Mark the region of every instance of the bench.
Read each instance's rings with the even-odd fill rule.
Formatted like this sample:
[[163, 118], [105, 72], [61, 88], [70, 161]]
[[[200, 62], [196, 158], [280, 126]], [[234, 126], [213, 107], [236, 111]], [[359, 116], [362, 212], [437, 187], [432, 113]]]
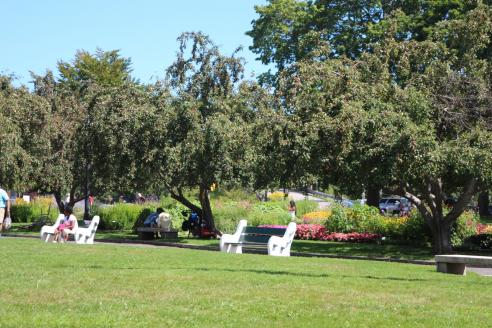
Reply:
[[94, 216], [87, 227], [83, 228], [79, 227], [75, 232], [74, 239], [75, 237], [75, 242], [78, 244], [93, 244], [95, 235], [100, 221], [100, 217], [98, 216]]
[[[69, 238], [72, 237], [75, 242], [79, 244], [93, 244], [95, 233], [97, 229], [100, 220], [99, 216], [94, 216], [87, 228], [84, 220], [77, 220], [77, 228], [72, 231], [68, 236]], [[64, 214], [60, 214], [54, 224], [55, 225], [50, 226], [46, 225], [41, 228], [40, 235], [41, 239], [46, 242], [52, 241], [56, 230], [64, 218]]]
[[64, 214], [59, 214], [58, 218], [52, 226], [46, 225], [42, 226], [41, 230], [40, 231], [40, 236], [43, 241], [48, 242], [53, 240], [53, 237], [55, 233], [56, 228], [60, 225], [61, 222], [64, 218]]
[[136, 230], [138, 234], [140, 239], [149, 240], [153, 239], [160, 234], [161, 238], [164, 239], [177, 239], [178, 237], [178, 231], [176, 230], [170, 230], [160, 229], [157, 227], [138, 227]]
[[220, 250], [229, 253], [242, 253], [242, 247], [267, 247], [268, 254], [274, 256], [290, 256], [290, 249], [296, 230], [296, 225], [293, 221], [285, 228], [268, 228], [247, 226], [247, 221], [241, 219], [234, 234], [222, 234], [220, 242]]
[[476, 266], [481, 267], [492, 267], [492, 257], [481, 256], [463, 255], [435, 255], [435, 260], [438, 273], [439, 272], [448, 273], [453, 274], [466, 275], [466, 265]]

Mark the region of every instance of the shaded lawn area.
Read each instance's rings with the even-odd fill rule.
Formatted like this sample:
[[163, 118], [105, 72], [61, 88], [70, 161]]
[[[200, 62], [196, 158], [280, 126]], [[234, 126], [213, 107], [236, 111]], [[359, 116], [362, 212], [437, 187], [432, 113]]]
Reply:
[[299, 257], [282, 258], [248, 254], [231, 254], [172, 248], [105, 245], [107, 244], [85, 245], [43, 243], [37, 239], [0, 238], [0, 252], [10, 255], [0, 257], [2, 276], [0, 280], [0, 325], [7, 327], [207, 327], [257, 327], [265, 324], [278, 327], [491, 327], [492, 279], [470, 273], [465, 277], [436, 273], [435, 267], [395, 263]]

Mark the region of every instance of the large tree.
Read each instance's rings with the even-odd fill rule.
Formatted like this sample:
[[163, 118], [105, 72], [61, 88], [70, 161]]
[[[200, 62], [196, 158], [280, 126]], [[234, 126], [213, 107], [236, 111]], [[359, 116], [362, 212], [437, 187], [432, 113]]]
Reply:
[[[148, 132], [152, 134], [139, 145], [146, 153], [141, 156], [142, 161], [141, 172], [146, 177], [149, 184], [157, 184], [169, 191], [171, 196], [200, 215], [209, 229], [215, 229], [213, 215], [209, 199], [210, 188], [214, 183], [221, 186], [234, 185], [247, 185], [251, 179], [250, 124], [255, 114], [249, 109], [249, 88], [247, 84], [241, 84], [243, 69], [242, 58], [223, 56], [216, 45], [206, 36], [200, 33], [184, 33], [178, 39], [180, 45], [176, 61], [167, 71], [167, 78], [164, 84], [155, 86], [153, 103], [156, 110], [148, 126]], [[198, 189], [198, 203], [186, 197], [185, 190]]]
[[325, 0], [269, 0], [268, 4], [254, 7], [259, 17], [252, 22], [252, 30], [246, 33], [253, 38], [253, 44], [250, 49], [259, 55], [259, 59], [265, 64], [272, 63], [281, 70], [306, 57], [321, 44], [329, 43], [331, 50], [328, 56], [333, 57], [344, 55], [353, 59], [357, 58], [366, 51], [371, 49], [373, 43], [382, 39], [388, 27], [388, 22], [396, 16], [399, 22], [395, 35], [398, 40], [413, 40], [422, 41], [427, 39], [432, 33], [437, 23], [446, 20], [458, 19], [465, 13], [475, 8], [480, 1], [446, 0], [414, 0], [410, 1], [376, 0], [351, 1]]
[[49, 104], [42, 98], [32, 94], [24, 87], [15, 87], [12, 83], [12, 78], [7, 76], [0, 76], [0, 152], [1, 156], [0, 167], [0, 185], [6, 188], [17, 190], [31, 189], [36, 176], [35, 172], [44, 165], [41, 160], [41, 155], [45, 153], [48, 149], [47, 137], [43, 132], [49, 123]]
[[[316, 61], [323, 61], [332, 58], [347, 57], [355, 60], [365, 53], [374, 51], [373, 46], [385, 38], [390, 28], [396, 41], [424, 41], [429, 39], [437, 29], [442, 30], [446, 28], [439, 23], [461, 18], [479, 5], [482, 1], [444, 0], [383, 1], [377, 0], [352, 1], [302, 0], [271, 0], [265, 5], [255, 7], [259, 17], [252, 22], [252, 30], [246, 33], [253, 38], [253, 44], [250, 48], [264, 64], [274, 64], [278, 70], [273, 74], [269, 72], [259, 76], [260, 82], [278, 87], [278, 79], [282, 72], [295, 69], [295, 62], [310, 58], [317, 49], [325, 48], [330, 50], [318, 53]], [[369, 178], [365, 188], [368, 205], [378, 206], [380, 193], [383, 183], [377, 177]], [[492, 54], [492, 47], [488, 46], [487, 54]], [[398, 24], [392, 24], [396, 20]], [[325, 175], [320, 179], [326, 179]]]
[[[131, 168], [128, 152], [124, 147], [134, 135], [129, 133], [132, 129], [132, 124], [139, 116], [148, 99], [144, 91], [130, 79], [130, 60], [119, 56], [117, 51], [104, 52], [99, 50], [93, 55], [84, 51], [78, 51], [73, 62], [59, 62], [60, 79], [56, 80], [51, 72], [43, 76], [37, 76], [33, 74], [34, 94], [45, 99], [50, 109], [50, 124], [46, 127], [45, 135], [49, 137], [49, 151], [43, 154], [44, 166], [38, 172], [38, 188], [48, 192], [53, 192], [61, 211], [63, 204], [63, 195], [69, 193], [69, 205], [85, 198], [90, 190], [94, 194], [110, 190], [124, 180], [125, 175], [121, 172], [129, 173]], [[127, 184], [132, 179], [126, 179]]]
[[[377, 179], [389, 190], [405, 195], [416, 205], [432, 232], [435, 253], [451, 252], [450, 234], [452, 227], [477, 191], [490, 189], [492, 182], [492, 110], [492, 62], [487, 53], [490, 48], [490, 34], [492, 30], [491, 10], [489, 6], [481, 5], [461, 18], [439, 24], [428, 41], [402, 41], [395, 37], [398, 27], [398, 19], [392, 22], [384, 40], [372, 45], [373, 51], [364, 53], [356, 60], [343, 57], [320, 62], [314, 59], [299, 63], [295, 69], [284, 77], [286, 105], [294, 109], [293, 114], [306, 120], [319, 122], [318, 141], [310, 150], [322, 157], [319, 171], [336, 179], [345, 190], [361, 188]], [[452, 209], [445, 209], [444, 202], [446, 195], [458, 195], [458, 200]]]

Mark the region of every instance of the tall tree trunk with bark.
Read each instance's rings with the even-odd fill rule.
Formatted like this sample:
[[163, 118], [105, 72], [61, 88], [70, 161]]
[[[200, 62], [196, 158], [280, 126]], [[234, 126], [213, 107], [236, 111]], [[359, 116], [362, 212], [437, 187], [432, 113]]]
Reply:
[[210, 203], [209, 194], [209, 189], [205, 187], [200, 187], [199, 194], [200, 208], [191, 202], [185, 197], [180, 189], [174, 190], [168, 187], [171, 197], [175, 199], [199, 215], [202, 219], [205, 224], [210, 230], [215, 231], [219, 236], [222, 233], [216, 229], [212, 211]]
[[56, 191], [55, 190], [54, 195], [58, 208], [59, 212], [62, 213], [63, 213], [64, 209], [64, 205], [61, 193], [61, 191]]
[[453, 224], [445, 220], [442, 217], [438, 218], [433, 218], [433, 223], [432, 221], [431, 229], [433, 237], [433, 250], [435, 254], [448, 254], [452, 252], [451, 235], [451, 229]]
[[373, 186], [368, 186], [367, 191], [367, 199], [366, 204], [370, 206], [378, 207], [379, 209], [380, 193], [380, 188]]
[[215, 223], [213, 217], [209, 196], [209, 189], [202, 186], [200, 188], [199, 194], [199, 198], [201, 206], [202, 212], [202, 219], [210, 230], [215, 231]]
[[416, 196], [415, 192], [409, 192], [407, 188], [403, 188], [402, 192], [405, 197], [414, 203], [427, 224], [431, 230], [433, 241], [433, 251], [437, 254], [444, 254], [452, 252], [451, 235], [451, 231], [454, 224], [458, 218], [465, 210], [472, 197], [476, 190], [477, 181], [472, 177], [465, 186], [462, 193], [453, 207], [450, 212], [445, 215], [443, 209], [444, 196], [442, 183], [439, 178], [434, 181], [430, 181], [426, 190], [422, 194], [421, 198]]
[[484, 191], [479, 194], [478, 201], [479, 213], [481, 216], [485, 216], [489, 214], [489, 193], [488, 191]]

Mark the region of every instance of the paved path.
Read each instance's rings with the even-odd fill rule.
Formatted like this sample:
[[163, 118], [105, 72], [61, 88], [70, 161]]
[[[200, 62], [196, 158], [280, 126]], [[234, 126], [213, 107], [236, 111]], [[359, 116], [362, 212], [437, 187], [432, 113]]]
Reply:
[[288, 194], [290, 199], [294, 200], [295, 201], [306, 200], [304, 199], [311, 200], [317, 202], [320, 209], [323, 209], [330, 206], [332, 203], [323, 199], [310, 195], [305, 195], [299, 192], [291, 191], [289, 191]]
[[475, 272], [476, 273], [482, 276], [492, 277], [492, 268], [484, 268], [470, 267], [466, 267], [467, 271]]

